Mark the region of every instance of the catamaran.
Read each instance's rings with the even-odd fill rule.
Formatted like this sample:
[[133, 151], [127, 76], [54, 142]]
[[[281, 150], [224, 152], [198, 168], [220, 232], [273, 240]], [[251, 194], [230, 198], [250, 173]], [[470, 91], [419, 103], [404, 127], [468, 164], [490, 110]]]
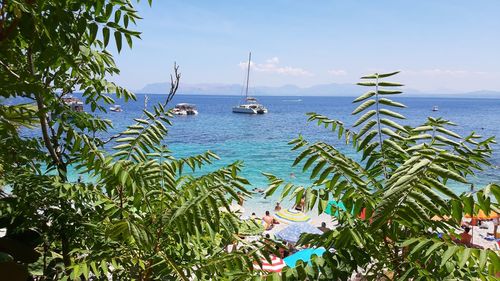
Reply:
[[233, 113], [257, 114], [264, 114], [268, 112], [267, 108], [266, 108], [261, 104], [258, 103], [256, 98], [248, 96], [249, 80], [250, 69], [251, 57], [251, 53], [250, 51], [249, 56], [247, 71], [246, 83], [244, 104], [239, 104], [239, 105], [232, 108]]

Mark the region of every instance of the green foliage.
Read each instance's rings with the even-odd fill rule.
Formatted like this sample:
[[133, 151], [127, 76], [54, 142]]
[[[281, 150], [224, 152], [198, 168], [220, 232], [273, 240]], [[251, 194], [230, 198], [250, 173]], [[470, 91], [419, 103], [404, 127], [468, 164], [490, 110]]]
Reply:
[[[15, 101], [22, 100], [28, 104], [0, 105], [0, 228], [7, 228], [7, 239], [17, 239], [22, 234], [36, 233], [27, 241], [36, 258], [28, 260], [20, 258], [17, 252], [0, 248], [0, 270], [19, 268], [19, 274], [27, 274], [28, 263], [38, 280], [157, 280], [209, 280], [214, 278], [245, 280], [253, 276], [253, 261], [258, 259], [260, 244], [243, 246], [230, 254], [225, 251], [226, 247], [241, 240], [237, 233], [251, 230], [228, 211], [230, 203], [237, 198], [236, 190], [249, 195], [245, 188], [249, 181], [239, 176], [241, 163], [237, 162], [209, 173], [193, 176], [193, 172], [219, 158], [212, 152], [180, 159], [174, 158], [163, 142], [171, 124], [168, 106], [178, 87], [180, 76], [175, 66], [170, 93], [164, 103], [143, 110], [143, 116], [118, 135], [103, 139], [112, 123], [98, 116], [117, 98], [125, 101], [136, 98], [134, 94], [106, 79], [119, 73], [108, 48], [123, 49], [124, 41], [132, 48], [134, 38], [140, 38], [140, 33], [130, 28], [140, 18], [131, 1], [80, 0], [36, 1], [1, 1], [0, 9], [0, 97]], [[76, 112], [63, 102], [63, 97], [75, 91], [81, 91], [87, 112]], [[70, 166], [89, 176], [89, 182], [70, 183], [67, 173]], [[30, 138], [21, 132], [31, 128]]]
[[[362, 76], [363, 82], [357, 84], [371, 88], [368, 92], [355, 99], [353, 103], [362, 103], [351, 113], [359, 117], [350, 128], [340, 122], [315, 113], [309, 113], [309, 120], [329, 128], [359, 153], [359, 160], [351, 158], [334, 146], [324, 142], [309, 143], [300, 136], [291, 142], [294, 150], [301, 151], [293, 165], [302, 163], [304, 171], [309, 169], [313, 185], [305, 189], [288, 184], [284, 187], [282, 197], [291, 196], [298, 200], [305, 195], [308, 209], [317, 208], [319, 214], [323, 212], [329, 200], [342, 201], [348, 211], [339, 210], [339, 227], [322, 235], [303, 235], [299, 243], [336, 249], [334, 254], [328, 253], [317, 259], [312, 266], [302, 266], [292, 270], [286, 270], [285, 276], [295, 276], [300, 279], [346, 279], [359, 269], [368, 279], [376, 279], [384, 276], [400, 280], [417, 279], [495, 279], [494, 274], [500, 271], [500, 261], [497, 253], [491, 250], [471, 248], [452, 242], [460, 226], [462, 217], [467, 213], [499, 211], [500, 185], [493, 183], [474, 194], [468, 193], [456, 194], [448, 187], [451, 181], [469, 184], [468, 178], [487, 164], [494, 138], [485, 139], [474, 133], [464, 138], [450, 129], [454, 124], [444, 119], [429, 117], [425, 123], [414, 128], [397, 123], [405, 116], [396, 111], [405, 105], [384, 97], [402, 94], [397, 88], [402, 84], [382, 80], [399, 72]], [[267, 175], [271, 183], [266, 195], [272, 194], [285, 182], [271, 175]], [[443, 221], [433, 221], [432, 217], [451, 218]], [[436, 232], [444, 234], [442, 240], [436, 237]], [[362, 212], [366, 219], [361, 219]]]

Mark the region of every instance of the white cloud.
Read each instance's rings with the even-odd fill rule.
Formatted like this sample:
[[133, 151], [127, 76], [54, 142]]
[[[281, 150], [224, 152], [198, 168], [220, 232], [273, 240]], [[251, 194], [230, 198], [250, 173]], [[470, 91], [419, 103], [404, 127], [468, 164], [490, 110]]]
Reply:
[[333, 70], [328, 70], [328, 74], [335, 76], [340, 76], [347, 75], [347, 72], [344, 70], [339, 70], [331, 69]]
[[[278, 57], [275, 57], [268, 59], [263, 63], [256, 63], [251, 60], [250, 65], [251, 69], [258, 72], [262, 72], [273, 73], [292, 76], [314, 76], [311, 72], [301, 68], [288, 66], [280, 66], [280, 62]], [[239, 65], [242, 69], [246, 69], [248, 65], [248, 62], [240, 62]]]

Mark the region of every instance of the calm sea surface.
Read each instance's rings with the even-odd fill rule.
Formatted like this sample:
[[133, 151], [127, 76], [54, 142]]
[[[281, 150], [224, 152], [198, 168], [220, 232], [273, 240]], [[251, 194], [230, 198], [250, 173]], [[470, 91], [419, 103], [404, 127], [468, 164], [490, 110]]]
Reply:
[[[196, 104], [200, 113], [196, 116], [179, 116], [175, 118], [166, 142], [176, 157], [188, 156], [210, 150], [220, 156], [221, 160], [214, 163], [213, 168], [229, 164], [238, 160], [244, 160], [242, 175], [249, 179], [253, 187], [266, 187], [266, 178], [260, 173], [268, 172], [299, 184], [309, 184], [308, 174], [303, 174], [300, 167], [290, 167], [298, 153], [290, 151], [289, 141], [301, 134], [310, 141], [323, 140], [328, 141], [352, 157], [356, 157], [354, 151], [337, 139], [332, 132], [307, 121], [306, 112], [315, 112], [326, 115], [333, 119], [340, 119], [346, 124], [352, 124], [356, 119], [350, 114], [354, 108], [351, 97], [262, 97], [258, 100], [268, 108], [269, 113], [264, 115], [256, 115], [236, 114], [231, 112], [231, 107], [239, 103], [241, 97], [227, 96], [197, 96], [177, 95], [172, 103], [187, 102]], [[406, 104], [408, 108], [401, 111], [407, 118], [400, 124], [418, 125], [425, 121], [427, 116], [440, 117], [453, 121], [459, 126], [452, 128], [458, 133], [464, 135], [474, 131], [486, 137], [493, 136], [500, 136], [500, 99], [459, 99], [437, 98], [402, 98], [396, 99]], [[120, 131], [132, 122], [132, 118], [140, 116], [143, 106], [144, 96], [139, 94], [137, 101], [123, 104], [124, 113], [108, 113], [105, 117], [111, 119], [115, 125], [115, 133]], [[488, 169], [471, 179], [478, 187], [491, 182], [500, 182], [500, 145], [495, 145], [496, 150], [491, 160], [494, 167]], [[258, 196], [250, 200], [256, 205], [267, 205], [275, 201], [275, 198], [265, 199]], [[149, 105], [163, 101], [166, 96], [156, 95], [149, 95]], [[453, 185], [452, 187], [458, 192], [466, 191], [467, 186]], [[439, 106], [439, 111], [431, 112], [433, 105]]]
[[[222, 159], [210, 167], [206, 171], [241, 160], [245, 163], [242, 173], [252, 184], [251, 188], [257, 187], [264, 188], [267, 184], [262, 172], [272, 173], [297, 184], [308, 185], [308, 174], [303, 174], [300, 167], [290, 167], [298, 153], [290, 151], [289, 141], [301, 134], [310, 141], [323, 140], [330, 142], [347, 154], [356, 157], [352, 149], [341, 142], [328, 130], [307, 121], [306, 112], [315, 112], [326, 115], [331, 118], [341, 120], [346, 124], [352, 124], [355, 119], [350, 114], [354, 108], [351, 97], [262, 97], [258, 100], [266, 106], [270, 113], [263, 115], [236, 114], [231, 112], [231, 107], [238, 104], [241, 98], [233, 96], [195, 96], [179, 95], [174, 98], [172, 106], [176, 103], [185, 102], [197, 104], [199, 114], [195, 116], [175, 116], [169, 135], [165, 141], [176, 157], [194, 155], [209, 150], [215, 152]], [[396, 99], [406, 104], [408, 108], [401, 111], [407, 118], [400, 124], [418, 125], [425, 121], [428, 116], [441, 117], [455, 122], [458, 126], [453, 129], [458, 133], [464, 135], [474, 131], [484, 136], [500, 136], [500, 99], [459, 99], [437, 98], [402, 98]], [[139, 93], [137, 101], [122, 104], [123, 112], [119, 113], [109, 112], [101, 116], [112, 120], [116, 127], [108, 133], [114, 134], [124, 130], [126, 126], [133, 122], [133, 118], [141, 116], [145, 96]], [[496, 150], [491, 160], [494, 167], [487, 169], [471, 179], [478, 187], [491, 182], [500, 182], [500, 145], [495, 145]], [[277, 197], [264, 199], [259, 195], [249, 200], [255, 209], [267, 208], [276, 201]], [[165, 95], [149, 95], [149, 108], [156, 103], [163, 102]], [[451, 185], [455, 191], [462, 192], [469, 187], [458, 185]], [[439, 106], [439, 111], [431, 112], [433, 105]], [[76, 173], [71, 176], [76, 179]]]

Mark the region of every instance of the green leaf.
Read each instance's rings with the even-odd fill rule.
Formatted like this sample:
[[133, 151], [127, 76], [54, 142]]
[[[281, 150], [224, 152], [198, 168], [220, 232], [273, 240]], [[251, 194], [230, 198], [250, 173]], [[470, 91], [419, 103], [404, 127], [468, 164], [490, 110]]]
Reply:
[[380, 109], [379, 112], [381, 114], [396, 118], [402, 119], [406, 119], [405, 118], [404, 116], [400, 114], [387, 109]]
[[391, 120], [386, 118], [383, 118], [379, 121], [383, 124], [394, 128], [403, 132], [407, 132], [407, 130], [402, 126]]
[[384, 134], [390, 137], [396, 138], [399, 139], [404, 139], [404, 138], [393, 131], [387, 128], [383, 128], [382, 127], [381, 132]]
[[354, 123], [353, 127], [357, 127], [358, 126], [364, 122], [368, 119], [376, 114], [376, 112], [375, 110], [371, 110], [365, 113]]
[[311, 156], [306, 162], [303, 167], [303, 171], [306, 171], [316, 160], [317, 158], [318, 160], [319, 155], [317, 154], [315, 154]]
[[378, 131], [377, 130], [373, 130], [369, 133], [368, 133], [361, 143], [360, 143], [358, 147], [358, 151], [362, 149], [366, 148], [366, 146], [374, 137], [378, 135]]
[[438, 190], [438, 191], [451, 198], [456, 199], [458, 200], [459, 198], [454, 192], [445, 185], [439, 181], [435, 179], [428, 177], [422, 180], [422, 181], [428, 185], [433, 187]]
[[411, 252], [409, 253], [412, 255], [417, 252], [424, 246], [430, 242], [432, 241], [427, 240], [423, 240], [421, 241], [414, 247], [413, 248]]
[[90, 42], [93, 43], [96, 37], [98, 31], [98, 27], [96, 23], [90, 23], [88, 27], [89, 27]]
[[371, 87], [376, 86], [376, 83], [374, 82], [360, 82], [358, 83], [357, 84], [357, 85], [362, 86], [366, 86]]
[[452, 216], [455, 221], [461, 221], [463, 217], [463, 212], [462, 205], [459, 201], [455, 200], [453, 200], [452, 202], [451, 200], [452, 208], [452, 213], [451, 211]]
[[396, 72], [385, 73], [379, 74], [377, 73], [361, 77], [361, 79], [373, 79], [380, 78], [378, 79], [385, 78], [398, 74], [401, 71], [394, 71]]
[[460, 146], [460, 144], [447, 138], [440, 135], [435, 135], [435, 139], [436, 139], [446, 144], [453, 146], [458, 146], [456, 147]]
[[404, 85], [399, 83], [389, 82], [382, 81], [381, 83], [380, 81], [378, 85], [382, 87], [397, 87], [404, 86]]
[[485, 265], [487, 260], [488, 250], [480, 250], [479, 263], [478, 262], [479, 269], [483, 269]]
[[365, 75], [367, 76], [363, 76], [359, 79], [374, 79], [378, 78], [378, 74], [376, 72], [375, 74]]
[[110, 31], [108, 27], [103, 27], [102, 31], [103, 35], [103, 37], [104, 43], [103, 41], [105, 48], [108, 45], [109, 41]]
[[378, 123], [377, 122], [376, 120], [369, 120], [358, 133], [356, 137], [359, 139], [360, 138], [369, 130]]
[[115, 31], [114, 34], [116, 45], [118, 52], [120, 52], [122, 47], [122, 36], [121, 32], [117, 31]]
[[375, 95], [377, 93], [374, 91], [369, 91], [365, 93], [354, 100], [353, 103], [356, 103], [367, 99]]
[[86, 263], [83, 263], [82, 265], [81, 263], [82, 271], [83, 274], [86, 280], [87, 279], [89, 278], [89, 269]]
[[386, 73], [378, 74], [378, 78], [386, 78], [397, 74], [401, 72], [399, 71], [393, 71], [395, 72]]
[[391, 148], [398, 152], [402, 154], [406, 154], [408, 153], [397, 144], [393, 141], [389, 139], [385, 139], [383, 142]]
[[472, 249], [468, 247], [466, 247], [463, 251], [461, 256], [460, 259], [459, 267], [461, 268], [466, 264], [469, 259], [471, 255], [471, 251]]
[[450, 179], [464, 183], [468, 183], [466, 179], [460, 175], [448, 169], [442, 167], [435, 164], [433, 164], [429, 166], [429, 170], [436, 174], [436, 175], [440, 176], [444, 179]]
[[458, 249], [458, 246], [450, 246], [444, 253], [442, 258], [440, 266], [444, 266], [447, 261], [453, 256]]
[[396, 90], [385, 90], [379, 89], [378, 94], [381, 95], [391, 95], [402, 94], [402, 91]]
[[425, 256], [429, 256], [435, 253], [433, 252], [435, 251], [445, 243], [440, 241], [433, 241], [433, 243], [426, 251]]
[[404, 104], [392, 101], [392, 100], [384, 98], [380, 98], [379, 101], [380, 104], [391, 106], [402, 108], [406, 108], [406, 106]]
[[359, 106], [350, 114], [355, 115], [358, 113], [363, 111], [374, 104], [375, 104], [375, 100], [367, 100]]
[[446, 129], [442, 127], [437, 127], [436, 129], [437, 131], [450, 136], [461, 139], [461, 136], [456, 133]]
[[314, 167], [312, 172], [310, 176], [310, 180], [311, 179], [315, 178], [327, 163], [327, 161], [325, 160], [320, 160], [316, 166]]

